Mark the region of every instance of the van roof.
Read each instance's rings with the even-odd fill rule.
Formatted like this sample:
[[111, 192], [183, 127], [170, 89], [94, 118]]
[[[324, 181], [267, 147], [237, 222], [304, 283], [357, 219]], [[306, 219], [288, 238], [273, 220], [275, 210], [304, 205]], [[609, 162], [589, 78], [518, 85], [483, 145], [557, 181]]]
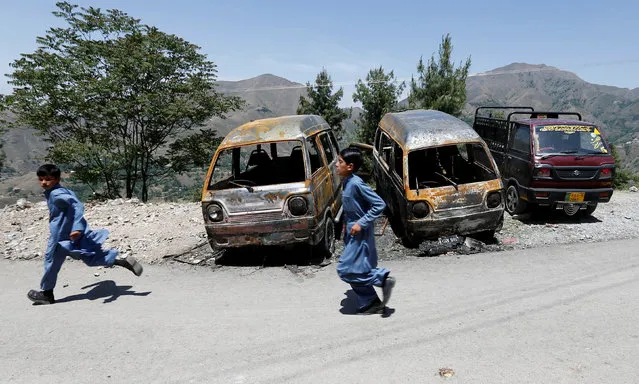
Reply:
[[226, 147], [259, 142], [265, 142], [280, 141], [302, 139], [315, 133], [321, 131], [331, 129], [330, 127], [322, 117], [315, 115], [291, 115], [257, 120], [240, 125], [229, 132], [221, 143], [219, 147]]
[[480, 136], [468, 124], [457, 118], [444, 112], [433, 110], [411, 110], [409, 111], [394, 113], [387, 113], [382, 119], [380, 123], [380, 127], [391, 134], [396, 141], [403, 147], [408, 150], [426, 147], [438, 146], [462, 142], [481, 141]]

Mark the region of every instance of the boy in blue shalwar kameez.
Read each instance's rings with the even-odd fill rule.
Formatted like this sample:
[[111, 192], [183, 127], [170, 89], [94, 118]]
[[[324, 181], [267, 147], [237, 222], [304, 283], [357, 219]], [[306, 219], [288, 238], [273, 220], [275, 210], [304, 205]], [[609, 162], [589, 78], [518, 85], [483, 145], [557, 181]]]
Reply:
[[[389, 276], [390, 271], [384, 268], [377, 268], [377, 253], [375, 243], [375, 234], [374, 221], [383, 214], [385, 202], [358, 176], [354, 174], [362, 164], [362, 157], [360, 151], [355, 148], [347, 148], [341, 151], [336, 166], [337, 172], [342, 179], [343, 185], [342, 201], [344, 217], [344, 250], [337, 266], [337, 273], [342, 280], [350, 284], [357, 297], [358, 305], [358, 313], [365, 314], [382, 313], [389, 299], [396, 280]], [[374, 286], [382, 287], [383, 300], [380, 300], [375, 291]]]
[[75, 259], [80, 259], [89, 266], [109, 266], [118, 265], [128, 269], [138, 276], [142, 273], [142, 267], [134, 257], [118, 258], [118, 251], [114, 249], [106, 250], [101, 247], [108, 236], [108, 230], [91, 230], [83, 216], [84, 210], [83, 206], [74, 193], [60, 185], [60, 170], [54, 164], [44, 164], [37, 171], [39, 182], [44, 191], [49, 211], [49, 221], [50, 235], [44, 259], [44, 273], [40, 285], [41, 291], [30, 290], [27, 297], [36, 304], [51, 304], [55, 303], [53, 291], [57, 281], [57, 276], [66, 257], [70, 256]]

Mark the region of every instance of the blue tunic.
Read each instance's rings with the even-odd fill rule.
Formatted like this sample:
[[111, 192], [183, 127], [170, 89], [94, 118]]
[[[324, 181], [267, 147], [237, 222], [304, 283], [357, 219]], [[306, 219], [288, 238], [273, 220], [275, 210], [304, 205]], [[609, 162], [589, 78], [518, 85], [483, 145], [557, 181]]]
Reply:
[[[57, 276], [66, 256], [70, 256], [76, 259], [80, 259], [90, 266], [112, 266], [118, 253], [118, 250], [104, 250], [102, 246], [108, 236], [108, 231], [104, 229], [92, 231], [83, 216], [84, 212], [84, 207], [73, 192], [63, 187], [58, 184], [51, 189], [44, 192], [49, 210], [49, 223], [50, 235], [44, 259], [44, 273], [41, 283], [41, 290], [51, 290], [56, 286]], [[74, 241], [70, 241], [70, 232], [80, 231], [82, 236]]]
[[[385, 207], [384, 201], [357, 175], [351, 175], [344, 179], [342, 200], [345, 226], [344, 240], [345, 246], [337, 265], [337, 272], [341, 279], [351, 285], [358, 297], [360, 307], [364, 307], [377, 297], [372, 286], [381, 286], [389, 272], [386, 268], [377, 268], [378, 257], [375, 242], [375, 230], [374, 221], [381, 216]], [[355, 223], [359, 224], [362, 229], [360, 233], [354, 236], [350, 236], [350, 230]]]

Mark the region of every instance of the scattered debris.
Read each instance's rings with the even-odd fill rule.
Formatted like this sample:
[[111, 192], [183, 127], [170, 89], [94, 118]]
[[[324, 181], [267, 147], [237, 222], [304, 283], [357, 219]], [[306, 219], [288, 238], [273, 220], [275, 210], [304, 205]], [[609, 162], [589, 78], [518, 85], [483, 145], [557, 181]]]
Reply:
[[442, 377], [444, 377], [448, 378], [453, 376], [454, 374], [455, 376], [455, 372], [453, 369], [449, 368], [440, 368], [439, 371], [439, 375]]
[[32, 203], [27, 200], [23, 198], [20, 198], [16, 203], [16, 210], [23, 210], [29, 208], [30, 208], [34, 205]]

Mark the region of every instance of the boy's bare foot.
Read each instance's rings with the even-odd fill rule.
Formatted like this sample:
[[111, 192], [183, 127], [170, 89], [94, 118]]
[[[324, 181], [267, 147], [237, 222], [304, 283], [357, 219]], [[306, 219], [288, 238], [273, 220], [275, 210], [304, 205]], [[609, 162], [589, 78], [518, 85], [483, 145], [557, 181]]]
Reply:
[[140, 276], [143, 271], [143, 267], [133, 256], [129, 255], [122, 258], [116, 258], [114, 264], [125, 268], [133, 272], [136, 276]]
[[53, 304], [55, 301], [54, 296], [52, 290], [46, 291], [42, 291], [30, 290], [26, 296], [36, 305], [40, 305]]
[[383, 299], [382, 303], [385, 305], [387, 304], [391, 296], [392, 291], [395, 285], [396, 281], [394, 277], [388, 276], [385, 280], [383, 285], [382, 287]]

